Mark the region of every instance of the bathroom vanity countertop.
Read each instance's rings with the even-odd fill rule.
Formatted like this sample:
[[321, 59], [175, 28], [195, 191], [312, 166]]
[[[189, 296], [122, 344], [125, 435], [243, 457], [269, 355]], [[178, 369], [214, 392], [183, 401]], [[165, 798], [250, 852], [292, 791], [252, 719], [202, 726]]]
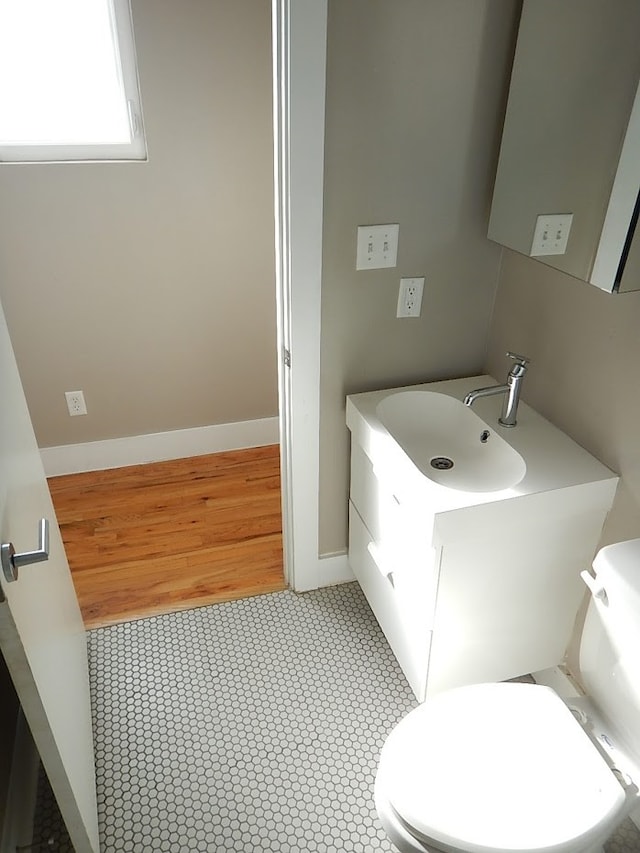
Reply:
[[524, 402], [520, 400], [516, 427], [506, 428], [499, 425], [498, 418], [502, 409], [502, 395], [481, 398], [474, 402], [472, 409], [486, 424], [488, 429], [496, 433], [522, 456], [526, 464], [526, 472], [522, 480], [513, 487], [492, 492], [466, 492], [436, 483], [421, 472], [382, 423], [377, 413], [377, 406], [387, 396], [408, 391], [426, 391], [446, 395], [461, 401], [469, 391], [499, 383], [489, 374], [351, 395], [347, 397], [346, 420], [354, 441], [360, 445], [371, 460], [376, 472], [391, 482], [402, 492], [437, 503], [439, 512], [504, 501], [519, 497], [602, 481], [618, 480], [618, 476]]

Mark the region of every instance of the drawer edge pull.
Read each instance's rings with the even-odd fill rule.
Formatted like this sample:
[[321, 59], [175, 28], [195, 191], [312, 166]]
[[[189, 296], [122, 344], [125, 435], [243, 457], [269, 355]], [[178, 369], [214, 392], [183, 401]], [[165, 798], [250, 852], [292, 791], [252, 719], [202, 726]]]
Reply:
[[386, 568], [384, 564], [385, 562], [384, 558], [381, 553], [381, 549], [373, 542], [369, 542], [367, 549], [376, 567], [382, 576], [394, 587], [393, 570]]
[[391, 492], [388, 486], [384, 486], [385, 481], [387, 481], [387, 477], [383, 469], [382, 471], [378, 466], [373, 465], [371, 470], [374, 476], [383, 487], [388, 494], [390, 492], [393, 499], [398, 505], [401, 505], [401, 501], [395, 493]]

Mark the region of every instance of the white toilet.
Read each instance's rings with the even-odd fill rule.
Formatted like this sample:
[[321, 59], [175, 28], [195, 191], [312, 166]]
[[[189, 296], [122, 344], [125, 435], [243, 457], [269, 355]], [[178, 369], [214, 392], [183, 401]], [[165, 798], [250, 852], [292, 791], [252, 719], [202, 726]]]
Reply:
[[584, 695], [564, 701], [546, 685], [522, 683], [477, 684], [441, 692], [408, 714], [393, 730], [382, 749], [376, 781], [376, 808], [388, 836], [401, 853], [433, 851], [488, 853], [515, 851], [522, 853], [568, 853], [597, 850], [639, 802], [640, 766], [640, 539], [602, 548], [593, 564], [596, 577], [582, 573], [592, 593], [581, 638], [578, 677]]

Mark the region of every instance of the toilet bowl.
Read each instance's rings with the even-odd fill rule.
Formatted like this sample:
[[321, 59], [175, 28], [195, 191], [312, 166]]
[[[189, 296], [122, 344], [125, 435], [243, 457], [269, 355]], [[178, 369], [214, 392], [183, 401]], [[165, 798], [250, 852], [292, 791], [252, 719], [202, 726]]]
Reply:
[[436, 851], [471, 853], [568, 853], [598, 850], [638, 802], [640, 739], [640, 667], [636, 662], [640, 645], [640, 539], [603, 548], [594, 561], [595, 578], [587, 577], [592, 596], [581, 638], [579, 678], [585, 695], [566, 702], [548, 686], [526, 683], [473, 684], [438, 693], [408, 714], [390, 734], [381, 753], [375, 787], [376, 808], [387, 835], [401, 853]]

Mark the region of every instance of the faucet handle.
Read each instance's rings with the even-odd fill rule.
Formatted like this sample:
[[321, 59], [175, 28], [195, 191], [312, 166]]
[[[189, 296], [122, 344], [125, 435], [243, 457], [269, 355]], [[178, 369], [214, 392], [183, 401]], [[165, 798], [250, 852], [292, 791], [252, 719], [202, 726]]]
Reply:
[[530, 363], [530, 359], [528, 357], [515, 353], [516, 352], [507, 351], [506, 355], [515, 361], [520, 365], [526, 368], [526, 366]]

